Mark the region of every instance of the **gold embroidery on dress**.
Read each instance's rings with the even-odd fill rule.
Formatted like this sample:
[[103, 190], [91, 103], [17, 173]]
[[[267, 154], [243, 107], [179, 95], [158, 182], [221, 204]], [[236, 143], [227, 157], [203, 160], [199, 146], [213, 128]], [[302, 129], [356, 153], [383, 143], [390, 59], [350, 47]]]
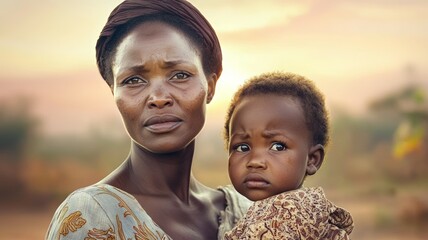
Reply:
[[60, 228], [60, 234], [64, 236], [66, 236], [70, 231], [73, 232], [77, 231], [80, 228], [86, 223], [86, 220], [85, 219], [81, 217], [81, 212], [79, 211], [78, 211], [71, 213], [71, 214], [63, 219]]
[[143, 225], [139, 224], [137, 229], [137, 227], [133, 227], [136, 232], [135, 233], [135, 239], [138, 240], [147, 240], [168, 239], [165, 235], [160, 233], [157, 230], [156, 233], [157, 235], [144, 224]]
[[118, 215], [116, 215], [116, 220], [118, 228], [118, 232], [120, 240], [126, 240], [125, 235], [123, 231], [122, 222], [121, 223], [120, 219]]
[[[99, 187], [105, 195], [106, 194], [107, 194], [113, 197], [119, 202], [118, 206], [124, 209], [125, 209], [123, 216], [125, 219], [127, 216], [131, 216], [137, 222], [138, 226], [139, 227], [133, 226], [135, 238], [138, 240], [143, 239], [141, 240], [146, 240], [169, 239], [166, 234], [162, 233], [158, 231], [154, 232], [144, 223], [142, 224], [140, 220], [126, 203], [122, 198], [115, 193], [111, 191], [105, 187]], [[124, 232], [123, 234], [122, 224], [120, 220], [119, 221], [119, 216], [116, 215], [116, 220], [118, 224], [118, 232], [121, 239], [125, 239]], [[143, 210], [144, 212], [144, 209], [140, 209]]]
[[144, 224], [144, 225], [139, 224], [138, 227], [138, 228], [134, 226], [135, 234], [135, 239], [138, 240], [155, 240], [157, 239], [153, 232]]
[[[65, 217], [65, 215], [68, 211], [68, 206], [66, 205], [64, 205], [60, 211], [60, 213], [59, 213], [57, 218], [58, 220], [58, 222], [63, 222], [63, 220]], [[61, 240], [60, 239], [61, 232], [58, 232], [58, 235], [56, 237], [57, 240]]]
[[110, 228], [106, 230], [104, 230], [93, 228], [93, 229], [88, 231], [88, 237], [84, 237], [86, 238], [83, 240], [115, 240], [115, 234], [112, 228]]
[[127, 217], [129, 215], [130, 215], [139, 223], [140, 223], [138, 218], [137, 217], [126, 203], [122, 198], [113, 192], [104, 187], [100, 187], [103, 192], [104, 193], [109, 195], [113, 197], [119, 201], [118, 206], [125, 209], [124, 216], [125, 217]]

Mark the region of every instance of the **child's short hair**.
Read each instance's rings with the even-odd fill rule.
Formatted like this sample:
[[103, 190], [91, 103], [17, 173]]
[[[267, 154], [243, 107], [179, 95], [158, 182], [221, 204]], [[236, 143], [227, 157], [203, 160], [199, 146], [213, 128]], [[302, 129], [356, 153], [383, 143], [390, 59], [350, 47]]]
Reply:
[[224, 132], [225, 141], [227, 146], [229, 142], [229, 130], [230, 120], [237, 104], [244, 98], [250, 96], [272, 94], [282, 96], [289, 96], [299, 101], [302, 108], [307, 126], [312, 135], [313, 145], [320, 144], [325, 147], [328, 144], [329, 138], [328, 114], [325, 107], [325, 102], [323, 94], [317, 88], [312, 81], [302, 76], [291, 73], [275, 72], [258, 75], [250, 79], [241, 86], [232, 99], [226, 117]]

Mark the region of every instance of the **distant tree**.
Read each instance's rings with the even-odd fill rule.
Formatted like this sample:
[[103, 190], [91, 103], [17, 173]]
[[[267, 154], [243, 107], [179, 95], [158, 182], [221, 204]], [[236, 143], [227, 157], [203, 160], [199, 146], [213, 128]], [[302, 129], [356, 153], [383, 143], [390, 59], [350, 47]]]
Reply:
[[14, 104], [4, 105], [6, 104], [0, 105], [0, 160], [16, 162], [22, 161], [23, 158], [28, 149], [30, 140], [34, 135], [36, 131], [37, 121], [35, 117], [30, 114], [28, 101], [22, 100]]
[[4, 103], [0, 107], [0, 189], [1, 193], [0, 200], [14, 201], [14, 199], [19, 199], [25, 190], [25, 185], [22, 177], [22, 166], [35, 135], [37, 124], [36, 118], [30, 113], [29, 108], [28, 101], [24, 100], [20, 100], [13, 103], [5, 104], [6, 101], [0, 101]]

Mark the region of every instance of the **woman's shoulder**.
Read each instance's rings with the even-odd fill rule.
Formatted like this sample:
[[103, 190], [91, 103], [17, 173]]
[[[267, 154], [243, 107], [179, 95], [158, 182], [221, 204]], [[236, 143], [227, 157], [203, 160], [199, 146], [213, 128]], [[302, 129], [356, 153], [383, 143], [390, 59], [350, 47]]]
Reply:
[[[136, 200], [132, 195], [120, 189], [115, 187], [108, 184], [95, 184], [82, 188], [78, 189], [73, 192], [67, 197], [65, 201], [69, 203], [73, 203], [76, 201], [80, 204], [84, 204], [94, 202], [102, 206], [111, 205], [114, 203], [111, 200], [112, 198], [118, 200], [118, 201], [135, 202]], [[88, 200], [89, 201], [80, 201], [81, 198]], [[106, 198], [110, 201], [105, 201]]]
[[45, 239], [77, 239], [90, 238], [96, 236], [101, 236], [106, 238], [118, 236], [122, 237], [127, 236], [134, 236], [148, 234], [153, 234], [160, 237], [155, 239], [168, 239], [165, 233], [158, 227], [132, 195], [110, 185], [106, 184], [97, 184], [78, 189], [71, 193], [61, 204], [56, 211], [53, 217]]
[[140, 207], [138, 203], [134, 197], [130, 194], [123, 191], [113, 186], [106, 184], [97, 184], [81, 188], [74, 191], [69, 195], [67, 197], [59, 207], [69, 209], [71, 208], [88, 211], [92, 211], [95, 209], [99, 209], [107, 215], [112, 215], [108, 213], [114, 212], [121, 209], [121, 207], [125, 205], [129, 207]]

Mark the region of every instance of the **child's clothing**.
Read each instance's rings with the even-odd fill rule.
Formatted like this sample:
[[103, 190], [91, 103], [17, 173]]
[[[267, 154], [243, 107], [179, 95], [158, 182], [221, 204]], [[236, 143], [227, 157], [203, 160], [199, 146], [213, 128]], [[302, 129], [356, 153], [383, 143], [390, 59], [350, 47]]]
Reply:
[[352, 231], [353, 227], [353, 221], [349, 212], [332, 204], [325, 196], [322, 188], [304, 188], [293, 191], [283, 193], [258, 201], [254, 202], [245, 215], [232, 230], [226, 233], [225, 240], [236, 239], [282, 239], [286, 240], [307, 239], [332, 239], [336, 240], [349, 239], [349, 235]]

